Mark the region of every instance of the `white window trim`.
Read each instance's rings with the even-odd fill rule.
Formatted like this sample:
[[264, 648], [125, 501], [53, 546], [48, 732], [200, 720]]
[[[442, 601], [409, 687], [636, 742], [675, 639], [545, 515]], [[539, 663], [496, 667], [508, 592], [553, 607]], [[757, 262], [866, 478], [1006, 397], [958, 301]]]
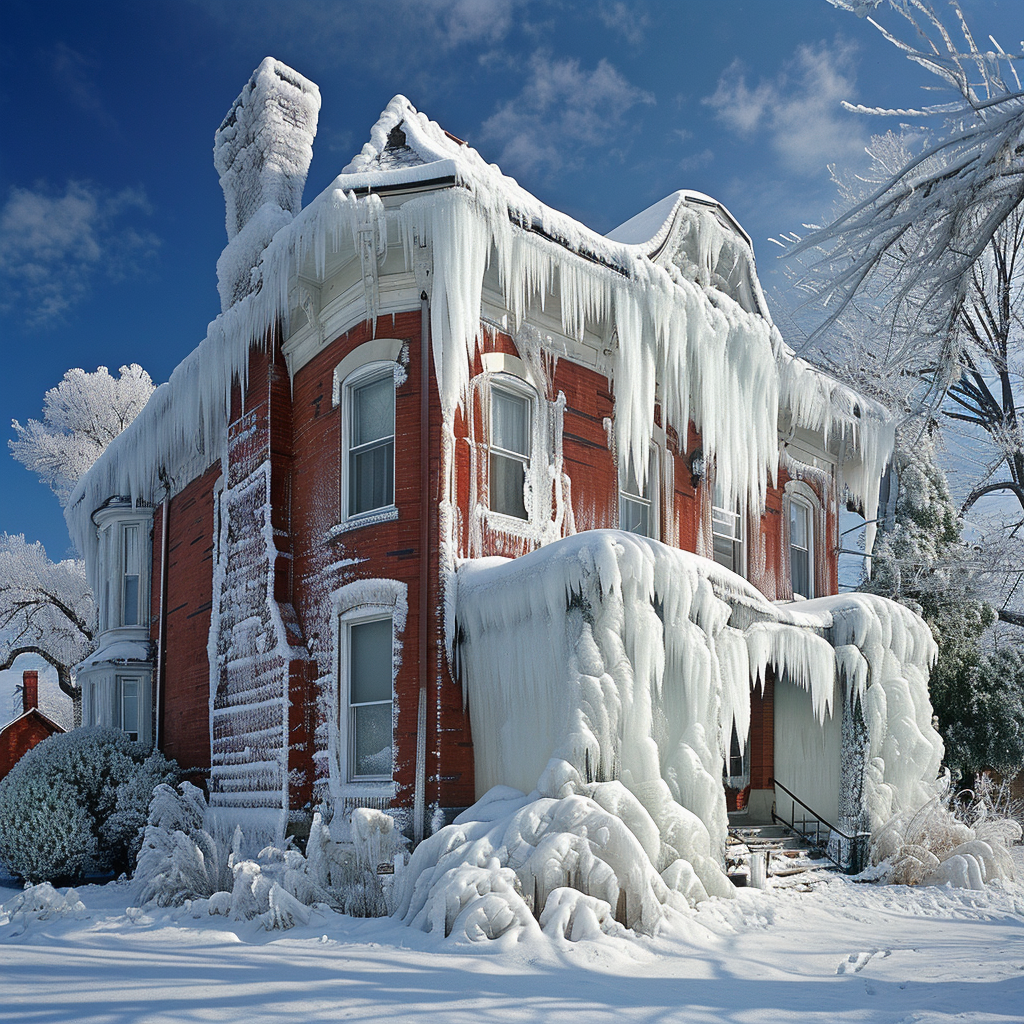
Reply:
[[785, 485], [783, 514], [784, 522], [784, 541], [786, 576], [792, 595], [797, 596], [792, 589], [792, 577], [791, 507], [795, 504], [806, 509], [809, 534], [808, 541], [808, 566], [809, 594], [799, 596], [811, 599], [818, 596], [817, 577], [819, 540], [822, 535], [821, 504], [816, 493], [803, 481], [791, 480]]
[[329, 727], [330, 741], [329, 787], [334, 800], [350, 797], [394, 797], [395, 785], [393, 778], [368, 778], [350, 779], [350, 758], [349, 741], [350, 731], [348, 630], [352, 624], [390, 617], [392, 621], [393, 656], [392, 661], [392, 705], [393, 721], [397, 721], [399, 702], [394, 685], [402, 658], [402, 641], [407, 615], [407, 587], [404, 582], [387, 579], [365, 579], [355, 581], [338, 589], [331, 595], [334, 659], [332, 711]]
[[374, 339], [358, 346], [345, 356], [336, 366], [333, 374], [332, 391], [332, 407], [337, 407], [342, 401], [343, 387], [349, 377], [355, 372], [372, 363], [386, 363], [397, 364], [404, 344], [400, 339]]
[[393, 784], [393, 766], [391, 775], [356, 775], [354, 762], [355, 752], [351, 740], [354, 731], [355, 707], [368, 705], [354, 705], [351, 700], [350, 656], [351, 648], [351, 631], [354, 626], [381, 621], [390, 622], [392, 636], [391, 667], [392, 687], [390, 705], [392, 712], [392, 750], [394, 746], [394, 727], [393, 716], [395, 704], [394, 684], [396, 673], [393, 615], [390, 611], [366, 608], [352, 610], [340, 617], [339, 632], [339, 735], [344, 737], [344, 757], [339, 763], [345, 785]]
[[[486, 514], [490, 525], [511, 533], [522, 533], [525, 528], [533, 526], [537, 519], [535, 474], [537, 459], [535, 448], [535, 427], [539, 410], [538, 394], [535, 388], [526, 380], [504, 372], [493, 375], [488, 382], [485, 431], [486, 441], [485, 468], [488, 498]], [[490, 508], [490, 457], [493, 450], [505, 457], [521, 460], [522, 455], [498, 447], [492, 443], [491, 397], [494, 390], [504, 391], [526, 400], [528, 410], [527, 443], [530, 450], [526, 458], [524, 495], [525, 519]]]
[[397, 489], [396, 469], [397, 449], [397, 408], [395, 408], [395, 420], [392, 437], [392, 499], [388, 504], [349, 515], [349, 491], [351, 439], [352, 392], [361, 385], [390, 376], [393, 381], [396, 363], [380, 360], [364, 363], [347, 375], [340, 383], [341, 407], [341, 475], [340, 488], [341, 511], [340, 519], [345, 525], [377, 520], [392, 510], [396, 510], [395, 498]]
[[133, 731], [126, 728], [124, 717], [124, 684], [130, 682], [135, 683], [137, 688], [136, 692], [137, 712], [138, 717], [136, 733], [136, 740], [144, 739], [148, 734], [146, 709], [146, 703], [144, 699], [144, 680], [142, 676], [134, 674], [120, 674], [116, 675], [115, 697], [118, 728], [127, 733]]

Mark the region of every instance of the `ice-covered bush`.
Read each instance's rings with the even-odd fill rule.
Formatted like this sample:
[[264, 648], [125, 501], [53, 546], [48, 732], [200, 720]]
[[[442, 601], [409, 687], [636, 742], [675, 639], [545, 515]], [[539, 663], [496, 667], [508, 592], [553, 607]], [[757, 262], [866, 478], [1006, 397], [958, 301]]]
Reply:
[[873, 837], [873, 859], [884, 866], [886, 881], [892, 884], [952, 885], [958, 887], [980, 889], [995, 879], [1013, 879], [1015, 874], [1008, 848], [1022, 839], [1022, 825], [998, 807], [997, 795], [983, 775], [976, 789], [955, 794], [948, 782], [942, 792], [915, 813], [897, 815]]
[[79, 878], [87, 873], [129, 870], [140, 846], [149, 798], [155, 784], [178, 779], [180, 772], [176, 763], [116, 729], [95, 727], [50, 736], [27, 753], [0, 783], [0, 859], [14, 874], [30, 882], [59, 881]]
[[254, 855], [248, 852], [242, 827], [230, 824], [224, 813], [209, 809], [201, 791], [184, 782], [176, 790], [165, 784], [155, 789], [134, 878], [136, 897], [140, 904], [155, 903], [161, 906], [189, 905], [192, 913], [222, 914], [236, 920], [258, 920], [267, 930], [307, 923], [311, 907], [321, 903], [354, 916], [380, 916], [390, 912], [390, 888], [377, 873], [378, 864], [391, 863], [406, 844], [390, 815], [359, 807], [343, 820], [339, 815], [329, 826], [316, 813], [304, 854], [295, 848], [266, 845]]

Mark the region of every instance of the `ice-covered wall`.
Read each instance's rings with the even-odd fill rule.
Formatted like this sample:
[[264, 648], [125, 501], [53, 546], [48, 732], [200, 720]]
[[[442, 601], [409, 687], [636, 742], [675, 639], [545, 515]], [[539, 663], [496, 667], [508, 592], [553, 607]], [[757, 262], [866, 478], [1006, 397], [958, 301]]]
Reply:
[[[483, 332], [480, 318], [485, 270], [494, 264], [513, 333], [536, 310], [555, 303], [565, 337], [599, 336], [609, 349], [616, 404], [615, 447], [645, 475], [656, 400], [681, 438], [693, 421], [728, 505], [734, 497], [758, 515], [779, 460], [780, 403], [795, 424], [844, 437], [848, 484], [870, 514], [880, 473], [891, 447], [891, 428], [881, 411], [794, 357], [768, 319], [728, 284], [729, 267], [754, 265], [747, 238], [723, 225], [711, 208], [680, 209], [673, 221], [680, 240], [652, 259], [644, 246], [609, 240], [541, 203], [471, 149], [455, 141], [399, 96], [383, 112], [365, 149], [326, 190], [273, 236], [252, 273], [251, 290], [211, 324], [207, 338], [176, 370], [129, 429], [116, 439], [80, 483], [67, 508], [73, 536], [87, 555], [90, 547], [89, 513], [113, 493], [157, 499], [220, 457], [232, 381], [246, 379], [249, 344], [263, 344], [302, 302], [293, 287], [299, 270], [323, 281], [329, 253], [386, 253], [388, 239], [400, 239], [409, 270], [426, 244], [432, 254], [430, 312], [433, 358], [445, 417], [449, 420], [468, 394], [471, 369]], [[378, 193], [445, 177], [454, 184], [383, 203]], [[413, 157], [401, 164], [382, 159], [397, 129]]]
[[[416, 849], [399, 912], [424, 930], [492, 935], [523, 925], [524, 911], [543, 919], [577, 892], [605, 907], [597, 916], [645, 931], [653, 930], [666, 908], [732, 892], [722, 868], [727, 825], [722, 754], [735, 722], [740, 737], [747, 735], [751, 691], [768, 667], [811, 696], [807, 724], [821, 729], [831, 717], [864, 711], [868, 748], [861, 759], [831, 760], [837, 784], [864, 792], [864, 820], [878, 830], [895, 810], [919, 807], [934, 795], [942, 744], [930, 721], [926, 677], [936, 648], [924, 623], [901, 605], [856, 594], [784, 606], [769, 603], [745, 581], [705, 559], [624, 532], [594, 531], [564, 539], [516, 560], [482, 559], [461, 565], [455, 602], [456, 661], [471, 715], [480, 802]], [[794, 790], [822, 770], [820, 757], [793, 757]]]

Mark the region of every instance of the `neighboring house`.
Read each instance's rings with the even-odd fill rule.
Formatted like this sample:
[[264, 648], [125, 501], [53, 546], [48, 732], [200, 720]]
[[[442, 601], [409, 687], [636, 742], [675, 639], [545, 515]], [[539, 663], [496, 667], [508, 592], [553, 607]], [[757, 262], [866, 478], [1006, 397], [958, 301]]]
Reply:
[[63, 733], [64, 729], [41, 712], [38, 707], [38, 671], [26, 670], [23, 674], [22, 699], [22, 714], [0, 729], [0, 779], [4, 778], [24, 755], [41, 741], [56, 733]]
[[[317, 87], [269, 57], [254, 74], [216, 134], [215, 159], [226, 198], [229, 242], [218, 264], [223, 311], [202, 342], [82, 480], [68, 507], [69, 524], [85, 555], [101, 618], [97, 652], [78, 669], [85, 724], [107, 722], [153, 742], [184, 765], [209, 766], [213, 804], [296, 822], [318, 802], [392, 808], [415, 839], [432, 831], [497, 781], [527, 785], [552, 752], [550, 695], [571, 690], [554, 661], [514, 646], [578, 608], [564, 643], [575, 653], [607, 594], [560, 582], [568, 550], [588, 565], [639, 557], [660, 573], [646, 597], [664, 623], [667, 581], [714, 592], [726, 612], [709, 622], [710, 597], [692, 605], [714, 681], [696, 715], [708, 723], [704, 768], [721, 794], [723, 770], [733, 802], [767, 812], [781, 761], [793, 786], [859, 828], [887, 777], [875, 764], [866, 796], [850, 782], [883, 737], [877, 713], [865, 724], [861, 696], [880, 674], [895, 631], [862, 652], [867, 628], [839, 637], [854, 604], [773, 605], [837, 593], [838, 507], [852, 501], [871, 523], [894, 432], [884, 411], [793, 355], [773, 325], [755, 271], [750, 239], [722, 205], [701, 193], [678, 191], [605, 237], [546, 207], [398, 96], [388, 105], [359, 156], [306, 208], [300, 204], [320, 104]], [[493, 645], [505, 608], [485, 574], [501, 568], [487, 557], [530, 555], [530, 579], [508, 562], [511, 641]], [[907, 666], [917, 695], [932, 651], [908, 618], [891, 666]], [[939, 764], [930, 732], [918, 772], [906, 772], [911, 787]], [[518, 700], [501, 708], [492, 688], [511, 670]], [[650, 538], [635, 549], [600, 531], [607, 529]], [[604, 750], [602, 772], [617, 775], [621, 752]], [[514, 718], [547, 707], [540, 729]], [[725, 636], [748, 652], [725, 662]], [[518, 766], [514, 736], [531, 750]], [[839, 754], [855, 741], [861, 760]]]

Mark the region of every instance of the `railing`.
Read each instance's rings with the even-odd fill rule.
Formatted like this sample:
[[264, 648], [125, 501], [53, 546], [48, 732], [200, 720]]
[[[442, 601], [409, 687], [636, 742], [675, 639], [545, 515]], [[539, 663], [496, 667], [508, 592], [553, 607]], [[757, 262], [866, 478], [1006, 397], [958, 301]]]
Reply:
[[[771, 813], [773, 822], [782, 824], [799, 835], [820, 852], [840, 870], [848, 874], [857, 874], [865, 867], [870, 832], [856, 832], [850, 835], [838, 828], [807, 805], [789, 789], [775, 779], [770, 779], [769, 784], [783, 791], [793, 801], [792, 822], [778, 814], [774, 802]], [[796, 805], [807, 814], [797, 819]]]

